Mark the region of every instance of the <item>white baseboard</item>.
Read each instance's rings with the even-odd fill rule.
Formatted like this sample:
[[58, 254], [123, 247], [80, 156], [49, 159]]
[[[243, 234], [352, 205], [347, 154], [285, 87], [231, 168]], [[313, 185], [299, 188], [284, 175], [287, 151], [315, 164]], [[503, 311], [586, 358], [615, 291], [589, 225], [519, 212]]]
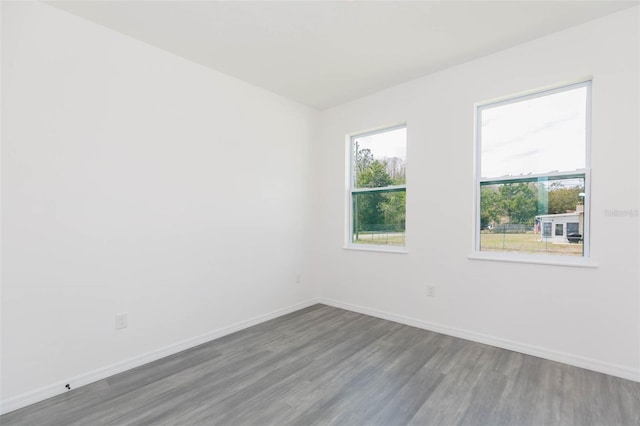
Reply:
[[320, 302], [315, 298], [280, 309], [206, 333], [202, 335], [187, 339], [165, 347], [82, 374], [40, 388], [8, 399], [0, 402], [0, 414], [4, 414], [61, 394], [65, 392], [64, 384], [70, 384], [73, 389], [101, 380], [114, 375], [199, 345], [224, 336], [307, 307]]
[[640, 382], [640, 371], [629, 367], [609, 363], [598, 360], [536, 346], [475, 332], [430, 322], [401, 315], [386, 312], [322, 297], [317, 302], [327, 305], [411, 326], [497, 347], [514, 351], [566, 364], [618, 377]]
[[278, 317], [319, 303], [392, 321], [411, 326], [530, 355], [640, 382], [640, 371], [630, 368], [580, 356], [557, 351], [439, 324], [330, 299], [321, 297], [308, 300], [212, 331], [111, 365], [54, 383], [0, 402], [0, 414], [4, 414], [63, 393], [65, 384], [70, 384], [74, 389], [168, 356]]

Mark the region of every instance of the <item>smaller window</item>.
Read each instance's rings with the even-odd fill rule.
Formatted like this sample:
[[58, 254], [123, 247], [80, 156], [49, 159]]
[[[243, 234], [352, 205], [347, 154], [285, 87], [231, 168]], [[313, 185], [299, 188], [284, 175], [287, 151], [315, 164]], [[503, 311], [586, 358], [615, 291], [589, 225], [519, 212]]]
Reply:
[[564, 234], [564, 228], [563, 224], [556, 224], [555, 227], [555, 235], [558, 236], [563, 236]]
[[350, 245], [401, 246], [405, 246], [406, 162], [406, 127], [402, 126], [354, 136], [350, 140], [351, 163], [350, 168], [350, 225], [348, 241]]
[[551, 237], [551, 233], [552, 225], [550, 222], [547, 222], [543, 223], [543, 236], [546, 237]]

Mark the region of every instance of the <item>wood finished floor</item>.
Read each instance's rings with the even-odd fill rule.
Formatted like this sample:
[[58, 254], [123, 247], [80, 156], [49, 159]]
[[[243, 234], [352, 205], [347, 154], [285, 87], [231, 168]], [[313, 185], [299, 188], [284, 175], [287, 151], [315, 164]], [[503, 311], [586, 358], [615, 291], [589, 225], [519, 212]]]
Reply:
[[264, 323], [11, 413], [0, 417], [0, 425], [11, 425], [311, 425], [318, 424], [361, 425], [640, 425], [640, 384], [590, 371], [322, 305], [314, 306]]

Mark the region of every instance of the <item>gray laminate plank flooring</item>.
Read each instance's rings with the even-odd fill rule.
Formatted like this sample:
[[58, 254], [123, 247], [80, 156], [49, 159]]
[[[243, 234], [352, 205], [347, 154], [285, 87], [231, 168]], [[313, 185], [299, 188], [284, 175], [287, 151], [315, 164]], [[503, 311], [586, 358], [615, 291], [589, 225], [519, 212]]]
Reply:
[[640, 425], [640, 383], [614, 377], [322, 305], [315, 305], [89, 385], [0, 417], [1, 425], [402, 425]]

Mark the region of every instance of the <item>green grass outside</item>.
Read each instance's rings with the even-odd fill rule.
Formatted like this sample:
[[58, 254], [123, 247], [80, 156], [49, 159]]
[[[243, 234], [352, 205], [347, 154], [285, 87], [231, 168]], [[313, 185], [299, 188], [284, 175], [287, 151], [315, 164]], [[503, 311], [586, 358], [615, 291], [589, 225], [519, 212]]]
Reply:
[[491, 251], [531, 253], [578, 256], [582, 256], [583, 247], [582, 243], [561, 243], [541, 242], [539, 234], [530, 233], [522, 234], [505, 234], [481, 233], [480, 244], [481, 242], [481, 251]]
[[384, 245], [401, 246], [405, 246], [405, 232], [392, 232], [388, 233], [378, 232], [361, 232], [356, 235], [358, 236], [354, 235], [353, 242], [355, 244]]

